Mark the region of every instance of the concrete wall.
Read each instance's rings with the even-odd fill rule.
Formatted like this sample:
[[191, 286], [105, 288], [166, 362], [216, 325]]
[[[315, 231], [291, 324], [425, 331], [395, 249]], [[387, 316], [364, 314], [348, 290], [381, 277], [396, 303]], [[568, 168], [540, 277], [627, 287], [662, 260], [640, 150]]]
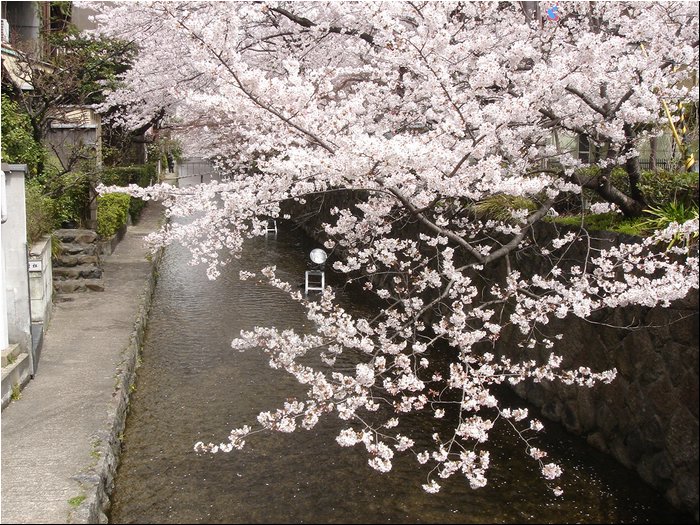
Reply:
[[31, 322], [47, 325], [51, 317], [52, 299], [53, 295], [52, 276], [51, 237], [47, 235], [38, 242], [32, 245], [29, 252], [29, 281], [31, 308]]
[[23, 50], [32, 52], [36, 51], [38, 39], [42, 28], [42, 24], [40, 16], [41, 11], [46, 12], [46, 5], [48, 2], [24, 1], [10, 1], [8, 2], [3, 2], [5, 10], [3, 14], [6, 18], [10, 26], [10, 43]]
[[[207, 183], [213, 181], [211, 180], [217, 177], [210, 162], [206, 160], [197, 158], [186, 158], [176, 165], [175, 169], [177, 174], [177, 178], [181, 185], [184, 186], [202, 182]], [[162, 168], [167, 171], [167, 165]]]
[[3, 164], [2, 169], [5, 173], [6, 184], [7, 220], [2, 226], [2, 254], [4, 258], [5, 280], [5, 292], [9, 343], [19, 343], [23, 351], [29, 352], [32, 360], [32, 374], [34, 370], [31, 340], [31, 327], [26, 234], [25, 181], [26, 165], [11, 165]]

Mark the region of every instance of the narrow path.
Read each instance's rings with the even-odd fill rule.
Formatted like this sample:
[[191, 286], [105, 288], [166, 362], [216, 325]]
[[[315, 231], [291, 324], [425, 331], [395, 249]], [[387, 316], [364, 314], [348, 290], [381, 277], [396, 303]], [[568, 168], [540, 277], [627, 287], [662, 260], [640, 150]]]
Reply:
[[147, 260], [143, 237], [157, 228], [162, 214], [162, 207], [152, 203], [145, 208], [138, 224], [131, 226], [113, 254], [104, 259], [105, 291], [74, 294], [70, 301], [56, 303], [44, 343], [36, 377], [24, 388], [20, 399], [11, 403], [2, 413], [1, 453], [2, 457], [0, 518], [3, 523], [66, 523], [71, 513], [86, 493], [78, 475], [95, 469], [103, 453], [100, 447], [114, 425], [114, 408], [119, 368], [134, 331], [146, 285], [152, 274], [152, 264]]

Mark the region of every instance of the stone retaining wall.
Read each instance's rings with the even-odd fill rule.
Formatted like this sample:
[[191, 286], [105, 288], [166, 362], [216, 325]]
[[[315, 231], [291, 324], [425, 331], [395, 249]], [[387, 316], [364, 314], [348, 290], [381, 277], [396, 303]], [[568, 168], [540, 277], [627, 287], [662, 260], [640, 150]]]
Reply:
[[[624, 465], [637, 471], [641, 478], [662, 492], [675, 507], [692, 512], [698, 521], [698, 296], [696, 292], [685, 299], [674, 303], [671, 308], [645, 308], [637, 307], [598, 312], [589, 322], [576, 318], [552, 322], [546, 328], [554, 333], [562, 332], [566, 335], [554, 350], [564, 358], [563, 365], [589, 366], [594, 372], [616, 367], [619, 373], [614, 383], [591, 388], [570, 387], [557, 383], [522, 383], [515, 389], [518, 394], [542, 409], [544, 416], [561, 423], [571, 432], [581, 436], [592, 446], [609, 454]], [[335, 223], [329, 211], [334, 206], [345, 206], [362, 195], [346, 192], [307, 199], [306, 206], [290, 205], [292, 216], [305, 216], [305, 221], [299, 225], [311, 236], [322, 242], [321, 223]], [[596, 232], [596, 238], [590, 241], [598, 248], [633, 239], [609, 233]], [[502, 334], [498, 352], [514, 357], [524, 351], [509, 343], [510, 335], [506, 329]], [[541, 260], [523, 258], [517, 260], [518, 270], [525, 274], [537, 272]], [[538, 240], [542, 242], [556, 234], [554, 226], [544, 224], [537, 232]], [[487, 278], [504, 277], [504, 264], [487, 270]], [[567, 253], [572, 263], [583, 257], [585, 248], [582, 244], [580, 253]], [[539, 358], [545, 362], [550, 351], [541, 349]], [[321, 210], [310, 216], [307, 210]]]

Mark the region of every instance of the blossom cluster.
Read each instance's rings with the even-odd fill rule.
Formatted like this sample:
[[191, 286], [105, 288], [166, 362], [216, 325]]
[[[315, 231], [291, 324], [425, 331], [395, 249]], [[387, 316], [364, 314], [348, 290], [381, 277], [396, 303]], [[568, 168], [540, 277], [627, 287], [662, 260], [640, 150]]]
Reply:
[[[309, 301], [271, 268], [242, 270], [241, 279], [260, 278], [305, 306], [313, 334], [262, 326], [240, 334], [232, 348], [264, 350], [272, 367], [286, 371], [307, 388], [305, 396], [259, 415], [256, 430], [244, 425], [219, 444], [196, 444], [197, 451], [231, 451], [260, 429], [288, 432], [313, 428], [321, 417], [336, 416], [344, 426], [336, 438], [340, 447], [363, 445], [371, 468], [387, 473], [396, 454], [411, 454], [430, 471], [423, 489], [437, 493], [441, 481], [459, 473], [474, 489], [487, 484], [489, 436], [499, 421], [514, 426], [547, 483], [562, 473], [530, 439], [543, 425], [522, 409], [503, 406], [492, 391], [496, 384], [554, 380], [586, 387], [613, 381], [616, 370], [592, 370], [582, 362], [565, 369], [555, 349], [562, 334], [543, 337], [538, 329], [556, 318], [588, 317], [600, 309], [631, 305], [666, 306], [698, 287], [698, 265], [691, 240], [697, 238], [698, 220], [673, 225], [645, 240], [590, 252], [578, 266], [567, 263], [566, 252], [585, 237], [568, 232], [543, 245], [533, 236], [533, 226], [551, 214], [558, 199], [582, 192], [581, 168], [609, 169], [637, 160], [643, 141], [662, 130], [661, 103], [698, 102], [698, 92], [689, 86], [688, 72], [698, 68], [698, 5], [690, 2], [626, 2], [566, 3], [556, 23], [541, 24], [518, 3], [384, 2], [153, 2], [96, 4], [102, 34], [139, 42], [140, 56], [104, 104], [126, 108], [115, 116], [117, 123], [136, 128], [163, 110], [187, 154], [214, 159], [223, 181], [186, 188], [158, 185], [147, 188], [100, 188], [164, 202], [170, 221], [148, 240], [155, 247], [181, 242], [214, 279], [228, 259], [239, 255], [247, 239], [265, 234], [266, 219], [280, 217], [282, 202], [308, 203], [315, 196], [350, 190], [362, 197], [334, 207], [322, 233], [337, 256], [333, 267], [386, 302], [375, 317], [366, 319], [346, 312], [327, 289], [318, 301]], [[450, 432], [432, 435], [429, 448], [401, 427], [405, 417], [418, 411], [451, 423]], [[594, 139], [601, 154], [591, 165], [561, 146], [562, 138], [578, 135]], [[544, 271], [524, 276], [512, 263], [524, 253], [542, 258]], [[524, 349], [518, 363], [497, 353], [507, 327], [518, 328], [508, 345]], [[476, 212], [495, 198], [510, 204], [497, 219]], [[483, 271], [498, 264], [506, 268], [503, 282], [490, 282]], [[552, 350], [546, 363], [527, 356], [536, 347]], [[333, 367], [340, 357], [352, 355], [352, 368]], [[662, 249], [680, 236], [688, 241]]]

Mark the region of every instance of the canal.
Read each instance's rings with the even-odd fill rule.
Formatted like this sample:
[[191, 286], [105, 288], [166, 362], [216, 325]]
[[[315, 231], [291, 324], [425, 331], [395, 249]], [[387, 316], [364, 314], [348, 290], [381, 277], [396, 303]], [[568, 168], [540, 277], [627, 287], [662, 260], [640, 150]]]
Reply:
[[[202, 268], [188, 266], [189, 254], [179, 246], [168, 247], [163, 257], [140, 368], [123, 439], [123, 450], [113, 493], [110, 519], [112, 523], [669, 523], [692, 522], [691, 517], [676, 512], [633, 473], [549, 423], [540, 443], [564, 469], [562, 497], [554, 497], [538, 476], [536, 465], [525, 455], [522, 445], [505, 425], [492, 433], [490, 478], [487, 487], [473, 491], [457, 476], [446, 481], [438, 494], [426, 494], [421, 488], [426, 475], [412, 458], [395, 458], [393, 470], [385, 475], [368, 468], [365, 450], [340, 448], [334, 438], [343, 426], [339, 420], [323, 420], [311, 431], [299, 430], [292, 434], [258, 434], [249, 438], [244, 450], [199, 456], [193, 450], [194, 442], [223, 442], [232, 428], [254, 423], [259, 411], [277, 409], [289, 395], [302, 395], [304, 390], [282, 371], [270, 369], [262, 352], [231, 350], [230, 343], [241, 331], [262, 325], [309, 330], [303, 308], [274, 287], [237, 279], [240, 269], [275, 264], [280, 278], [301, 284], [311, 242], [289, 223], [282, 223], [277, 236], [251, 242], [240, 260], [233, 261], [216, 281], [208, 281]], [[329, 283], [338, 289], [338, 298], [349, 309], [370, 309], [356, 292], [344, 290], [331, 274]], [[412, 423], [424, 429], [426, 437], [438, 429], [441, 419], [414, 417]]]

